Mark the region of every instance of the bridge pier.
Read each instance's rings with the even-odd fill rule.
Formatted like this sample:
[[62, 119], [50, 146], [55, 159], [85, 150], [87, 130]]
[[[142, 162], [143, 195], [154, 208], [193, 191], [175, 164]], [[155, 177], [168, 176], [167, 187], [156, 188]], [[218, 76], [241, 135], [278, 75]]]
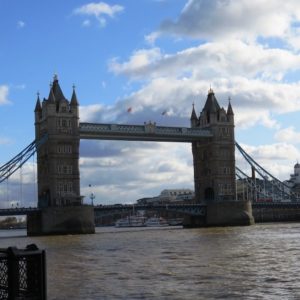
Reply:
[[27, 216], [27, 235], [29, 236], [69, 234], [90, 234], [95, 233], [94, 216], [94, 208], [90, 206], [69, 206], [65, 207], [50, 207], [44, 208], [38, 211], [31, 213]]
[[254, 224], [254, 219], [252, 213], [252, 206], [250, 201], [228, 201], [224, 202], [216, 203], [211, 203], [207, 205], [206, 225], [209, 226], [245, 226]]
[[252, 213], [252, 206], [250, 201], [228, 201], [224, 202], [214, 202], [207, 204], [206, 209], [206, 217], [193, 216], [189, 216], [185, 217], [183, 225], [186, 227], [199, 227], [238, 226], [246, 226], [254, 224], [254, 219]]

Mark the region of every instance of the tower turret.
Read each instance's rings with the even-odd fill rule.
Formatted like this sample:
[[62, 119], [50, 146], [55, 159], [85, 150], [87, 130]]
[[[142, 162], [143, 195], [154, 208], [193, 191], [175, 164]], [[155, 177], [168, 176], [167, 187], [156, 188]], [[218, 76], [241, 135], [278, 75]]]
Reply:
[[191, 127], [196, 127], [198, 123], [198, 118], [196, 112], [195, 113], [194, 102], [193, 105], [190, 121], [191, 123]]
[[217, 114], [220, 109], [220, 107], [214, 93], [212, 89], [210, 88], [208, 92], [207, 99], [204, 107], [202, 111], [203, 112], [202, 117], [204, 117], [205, 118], [204, 123], [211, 124], [216, 123], [217, 121]]
[[37, 99], [35, 108], [34, 113], [35, 111], [35, 120], [39, 120], [41, 118], [42, 112], [41, 101], [40, 103], [39, 93], [37, 93]]
[[231, 104], [231, 99], [229, 96], [228, 101], [227, 116], [229, 123], [230, 121], [233, 125], [234, 123], [234, 115], [233, 110]]
[[75, 87], [73, 84], [73, 90], [70, 103], [70, 110], [74, 113], [76, 112], [79, 117], [79, 112], [78, 108], [79, 104], [77, 99], [76, 90], [75, 92]]

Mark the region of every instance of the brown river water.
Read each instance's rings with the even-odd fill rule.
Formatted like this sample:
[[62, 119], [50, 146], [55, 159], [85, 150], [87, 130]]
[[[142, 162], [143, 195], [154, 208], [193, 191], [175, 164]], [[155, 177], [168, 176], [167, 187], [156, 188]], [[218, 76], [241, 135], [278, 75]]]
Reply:
[[300, 299], [300, 223], [275, 223], [273, 224], [261, 224], [248, 227], [239, 227], [184, 229], [180, 227], [148, 228], [134, 228], [130, 229], [109, 227], [97, 229], [95, 235], [80, 235], [37, 237], [26, 237], [26, 230], [0, 230], [0, 247], [16, 246], [22, 248], [31, 243], [35, 243], [40, 248], [46, 250], [47, 262], [47, 289], [48, 299], [113, 299], [232, 299]]

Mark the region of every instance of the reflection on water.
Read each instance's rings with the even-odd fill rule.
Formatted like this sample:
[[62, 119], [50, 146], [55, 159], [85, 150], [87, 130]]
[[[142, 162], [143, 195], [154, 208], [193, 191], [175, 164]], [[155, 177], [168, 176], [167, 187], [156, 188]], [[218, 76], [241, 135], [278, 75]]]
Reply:
[[38, 247], [46, 250], [47, 256], [48, 299], [191, 299], [300, 299], [300, 289], [299, 285], [300, 275], [300, 224], [283, 224], [277, 223], [242, 227], [208, 228], [197, 229], [167, 228], [152, 229], [146, 228], [97, 228], [97, 233], [93, 235], [84, 235], [40, 237], [26, 237], [26, 232], [21, 230], [0, 231], [1, 247], [16, 246], [22, 248], [31, 243], [36, 243]]

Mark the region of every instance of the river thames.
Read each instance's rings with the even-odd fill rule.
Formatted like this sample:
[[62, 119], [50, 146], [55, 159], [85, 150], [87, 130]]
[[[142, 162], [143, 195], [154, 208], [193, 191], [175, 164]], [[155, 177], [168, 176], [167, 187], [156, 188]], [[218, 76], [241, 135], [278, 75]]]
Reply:
[[48, 300], [79, 299], [129, 299], [263, 299], [300, 299], [300, 223], [276, 223], [241, 227], [186, 229], [179, 227], [131, 229], [107, 227], [95, 229], [97, 234], [41, 237], [26, 237], [26, 230], [0, 230], [1, 247], [15, 246], [22, 248], [34, 242], [40, 249], [46, 249], [47, 269]]

